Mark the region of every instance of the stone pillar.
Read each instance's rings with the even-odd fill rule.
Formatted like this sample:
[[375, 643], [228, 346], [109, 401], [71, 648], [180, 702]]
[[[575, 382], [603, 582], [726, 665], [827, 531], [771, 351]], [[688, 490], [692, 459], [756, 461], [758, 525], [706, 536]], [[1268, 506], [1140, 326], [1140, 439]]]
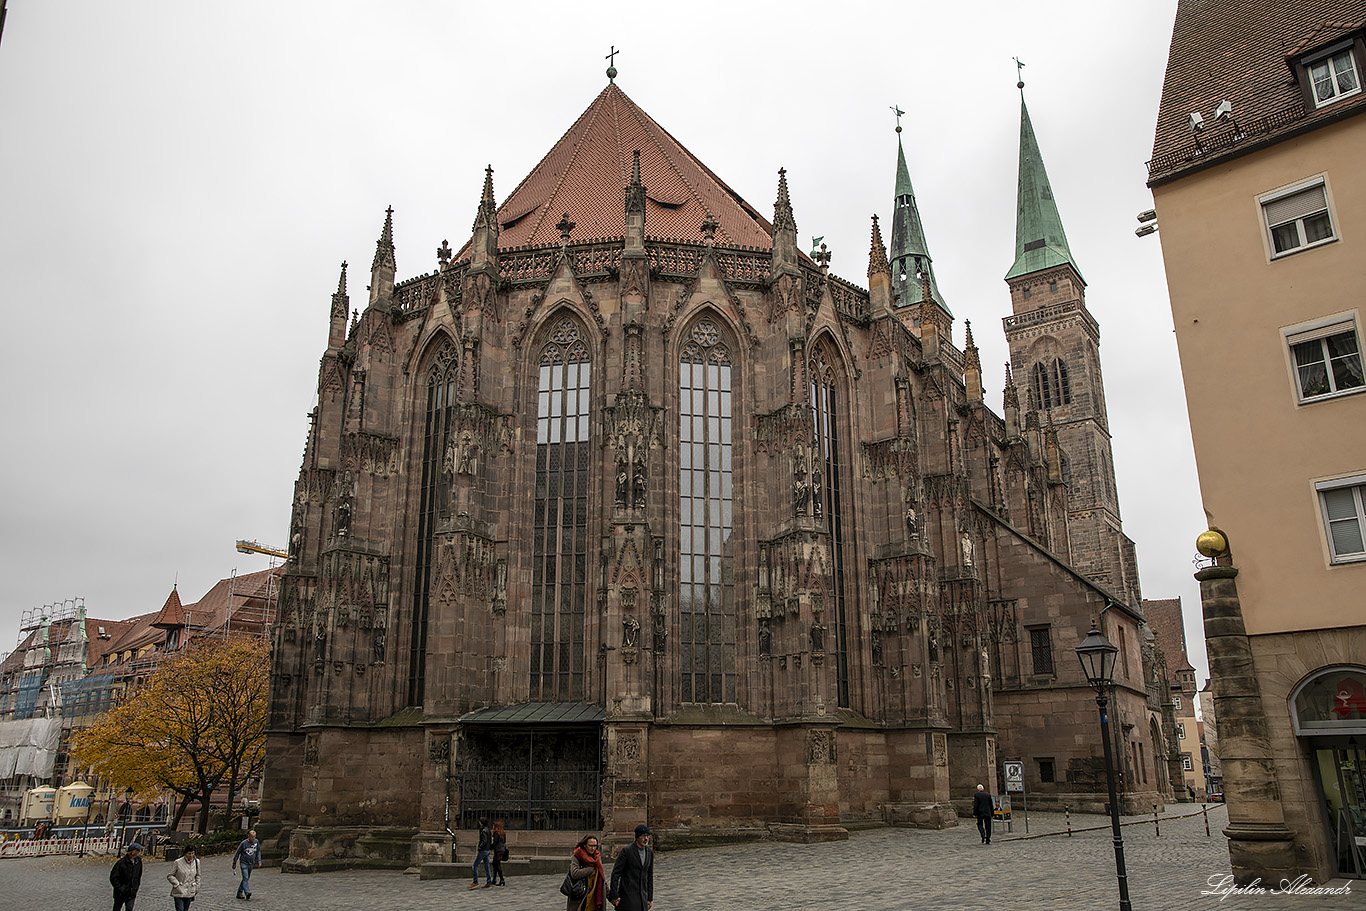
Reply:
[[447, 799], [449, 795], [449, 829], [456, 832], [459, 828], [459, 792], [451, 793], [452, 769], [460, 760], [458, 752], [462, 744], [449, 728], [438, 727], [426, 729], [426, 759], [422, 767], [419, 831], [411, 837], [410, 864], [414, 866], [434, 862], [449, 862], [453, 860], [455, 849], [454, 839], [448, 834]]
[[607, 766], [604, 771], [603, 786], [603, 829], [614, 846], [628, 845], [633, 840], [635, 827], [643, 823], [649, 825], [650, 797], [648, 754], [650, 727], [644, 717], [619, 723], [609, 722], [605, 728]]
[[951, 798], [956, 808], [967, 808], [969, 815], [977, 784], [983, 784], [994, 796], [998, 790], [998, 782], [995, 733], [982, 732], [947, 733], [948, 767], [948, 780]]
[[1285, 824], [1280, 792], [1258, 681], [1235, 581], [1238, 570], [1231, 565], [1216, 565], [1197, 572], [1194, 577], [1200, 582], [1206, 642], [1219, 735], [1229, 825], [1223, 832], [1229, 840], [1230, 860], [1236, 883], [1247, 886], [1259, 879], [1268, 885], [1295, 878], [1299, 871], [1294, 852], [1293, 834]]
[[836, 719], [825, 721], [810, 720], [786, 729], [779, 737], [779, 772], [786, 780], [785, 814], [793, 821], [770, 824], [770, 832], [776, 840], [809, 843], [848, 839], [848, 831], [841, 825], [839, 806], [840, 802], [837, 759]]

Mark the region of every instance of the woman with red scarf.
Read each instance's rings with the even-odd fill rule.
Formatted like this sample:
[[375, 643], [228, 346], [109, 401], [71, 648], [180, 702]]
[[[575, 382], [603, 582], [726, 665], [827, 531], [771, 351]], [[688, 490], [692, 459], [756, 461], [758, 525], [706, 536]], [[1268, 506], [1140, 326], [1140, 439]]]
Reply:
[[572, 854], [569, 871], [570, 878], [574, 880], [587, 880], [587, 892], [582, 899], [567, 898], [566, 911], [596, 911], [603, 907], [605, 890], [604, 873], [599, 851], [599, 838], [594, 835], [586, 835], [578, 844]]

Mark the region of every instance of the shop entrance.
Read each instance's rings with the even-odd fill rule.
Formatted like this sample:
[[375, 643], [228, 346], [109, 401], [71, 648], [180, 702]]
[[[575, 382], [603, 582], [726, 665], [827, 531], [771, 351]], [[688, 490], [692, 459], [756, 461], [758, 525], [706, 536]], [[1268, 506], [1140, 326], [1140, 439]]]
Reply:
[[1341, 877], [1366, 878], [1366, 669], [1357, 666], [1341, 665], [1316, 671], [1297, 686], [1290, 698], [1295, 732], [1307, 746], [1318, 785], [1326, 822], [1329, 854], [1333, 857], [1334, 874]]
[[1337, 875], [1345, 877], [1366, 878], [1366, 752], [1355, 738], [1346, 738], [1342, 745], [1323, 746], [1323, 738], [1316, 738], [1312, 745], [1315, 769], [1319, 782], [1329, 828], [1330, 846]]

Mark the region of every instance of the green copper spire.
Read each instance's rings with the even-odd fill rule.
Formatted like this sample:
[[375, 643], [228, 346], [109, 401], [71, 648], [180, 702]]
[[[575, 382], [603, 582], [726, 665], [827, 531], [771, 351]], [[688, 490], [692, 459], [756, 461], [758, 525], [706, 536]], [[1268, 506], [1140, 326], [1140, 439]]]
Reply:
[[898, 155], [895, 185], [895, 203], [890, 240], [889, 257], [891, 261], [893, 286], [898, 307], [919, 306], [923, 296], [921, 272], [928, 276], [931, 298], [947, 315], [952, 316], [935, 282], [932, 265], [907, 166], [898, 125]]
[[1025, 103], [1022, 94], [1018, 184], [1016, 258], [1014, 264], [1005, 277], [1007, 281], [1016, 277], [1063, 264], [1071, 264], [1080, 277], [1080, 271], [1070, 252], [1056, 204]]

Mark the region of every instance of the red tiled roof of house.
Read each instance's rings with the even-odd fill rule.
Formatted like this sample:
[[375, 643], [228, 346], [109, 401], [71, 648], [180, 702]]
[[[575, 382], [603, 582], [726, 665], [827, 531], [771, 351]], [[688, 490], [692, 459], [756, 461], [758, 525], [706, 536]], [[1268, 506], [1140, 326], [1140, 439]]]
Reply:
[[174, 587], [152, 625], [164, 629], [178, 628], [185, 625], [185, 620], [183, 607], [179, 597], [177, 589]]
[[[85, 660], [88, 667], [93, 667], [101, 662], [111, 646], [129, 627], [129, 622], [86, 617], [84, 621], [86, 644]], [[33, 629], [0, 664], [0, 674], [19, 672], [23, 670], [28, 650], [35, 646], [39, 629]], [[49, 640], [48, 648], [58, 644], [58, 640]], [[57, 628], [65, 630], [70, 628], [59, 624]], [[63, 631], [61, 642], [69, 632]]]
[[110, 651], [113, 645], [132, 624], [128, 621], [115, 621], [95, 619], [86, 619], [87, 650], [86, 657], [87, 666], [92, 668], [102, 663], [106, 654]]
[[284, 571], [281, 567], [219, 580], [198, 602], [185, 606], [188, 626], [197, 631], [207, 631], [216, 630], [227, 625], [230, 615], [235, 621], [244, 611], [253, 614], [253, 622], [258, 611], [250, 610], [248, 602], [268, 600], [278, 591], [278, 580], [272, 581], [272, 577], [277, 577]]
[[645, 231], [649, 237], [703, 243], [702, 225], [709, 213], [718, 224], [715, 241], [720, 246], [744, 246], [767, 250], [772, 248], [772, 225], [640, 108], [616, 85], [610, 83], [498, 209], [499, 249], [560, 244], [558, 224], [565, 213], [574, 224], [572, 241], [622, 238], [625, 233], [625, 189], [630, 181], [635, 150], [641, 152], [641, 180], [647, 195]]
[[[1288, 59], [1323, 46], [1362, 28], [1366, 21], [1360, 0], [1298, 0], [1294, 2], [1253, 0], [1180, 0], [1175, 19], [1153, 147], [1152, 179], [1204, 164], [1226, 149], [1233, 152], [1256, 145], [1258, 139], [1298, 129], [1354, 111], [1366, 109], [1366, 94], [1305, 112], [1302, 91], [1288, 63]], [[1197, 110], [1205, 118], [1201, 141], [1207, 153], [1192, 155], [1196, 148], [1188, 117]], [[1214, 121], [1215, 108], [1226, 99], [1233, 104], [1233, 119], [1228, 124]], [[1240, 130], [1249, 137], [1237, 142], [1231, 141]]]
[[152, 642], [162, 642], [165, 637], [165, 631], [152, 626], [153, 622], [161, 615], [159, 611], [129, 618], [122, 622], [125, 626], [121, 635], [116, 635], [106, 650], [105, 654], [134, 650]]

